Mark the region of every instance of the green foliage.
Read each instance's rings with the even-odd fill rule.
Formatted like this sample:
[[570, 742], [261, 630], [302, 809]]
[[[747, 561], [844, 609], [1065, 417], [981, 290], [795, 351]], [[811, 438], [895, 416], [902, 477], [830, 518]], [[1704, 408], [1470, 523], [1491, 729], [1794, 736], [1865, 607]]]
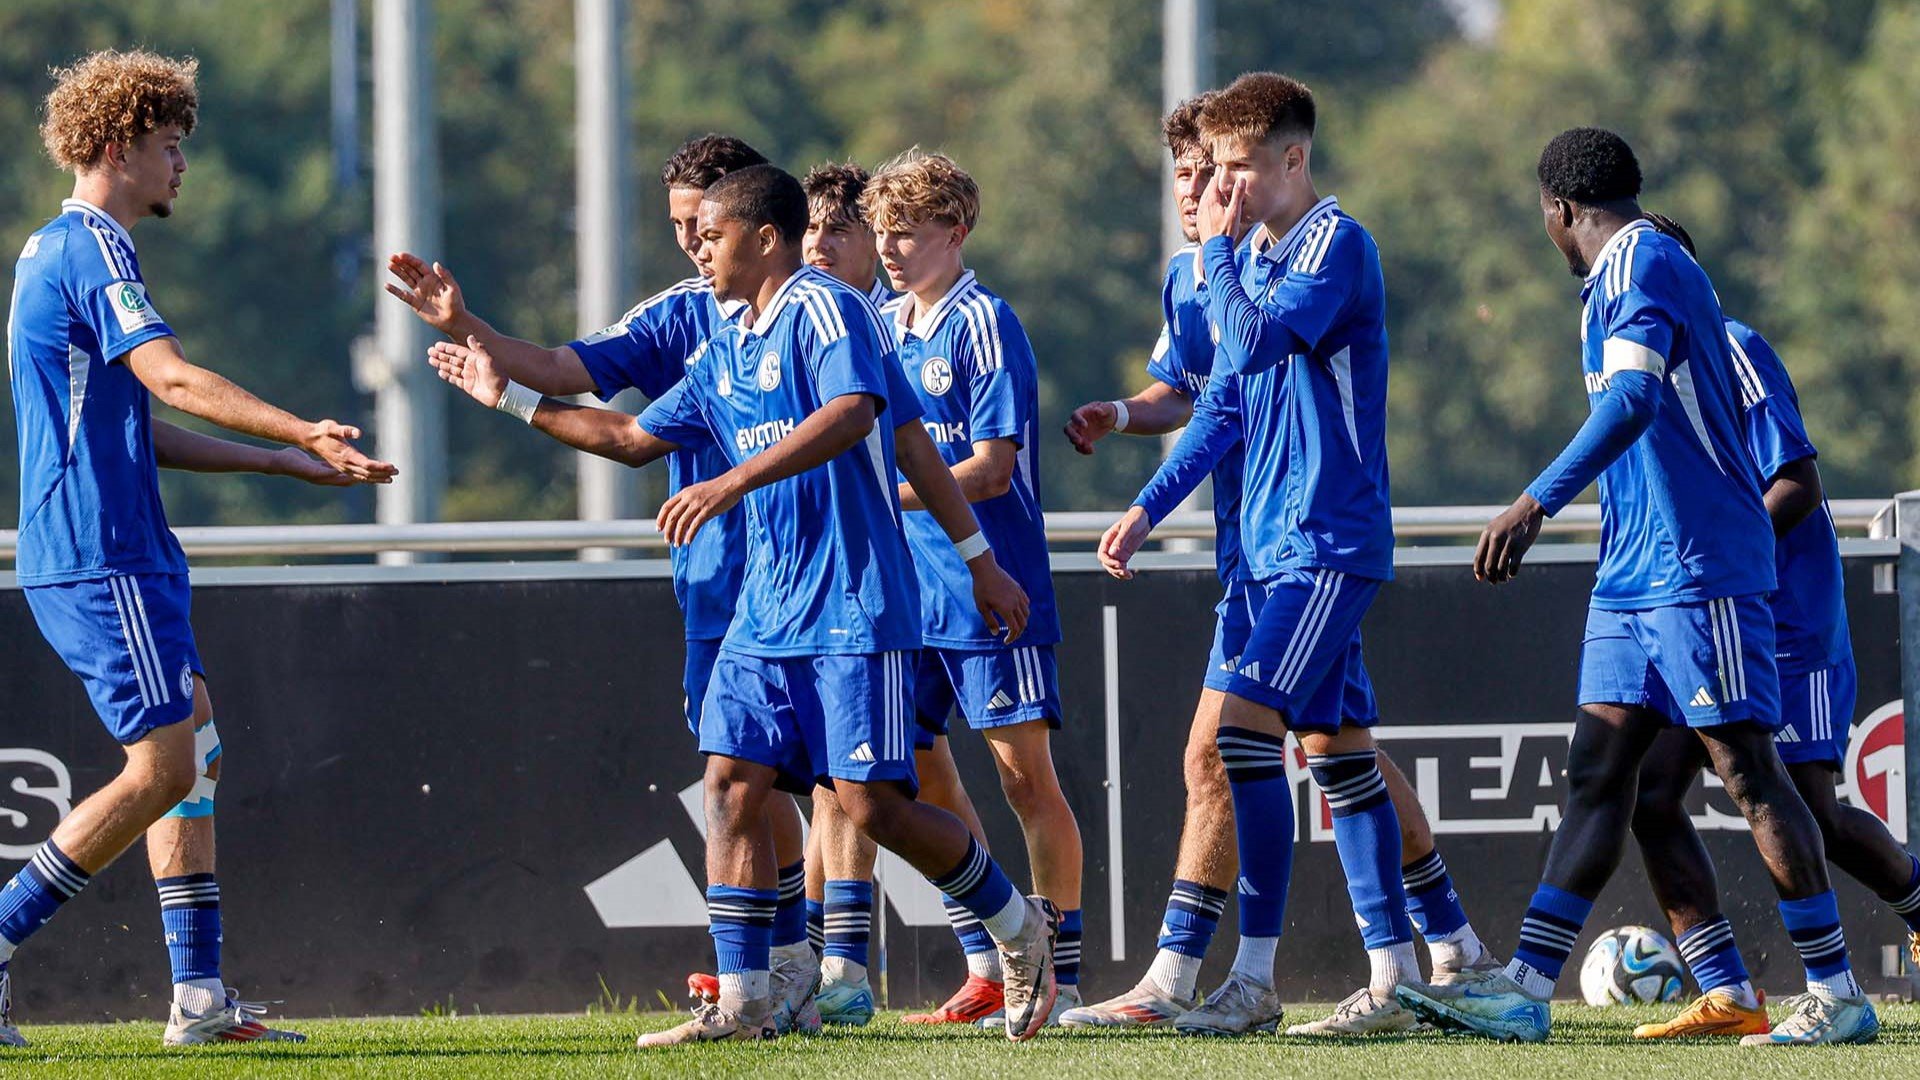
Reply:
[[[1302, 75], [1322, 97], [1317, 178], [1374, 232], [1385, 260], [1394, 350], [1391, 433], [1397, 501], [1407, 504], [1506, 498], [1555, 452], [1585, 412], [1576, 369], [1576, 285], [1540, 232], [1532, 170], [1539, 145], [1563, 127], [1596, 122], [1621, 129], [1642, 154], [1649, 203], [1688, 224], [1728, 309], [1773, 338], [1796, 374], [1833, 495], [1876, 495], [1920, 480], [1920, 308], [1912, 303], [1919, 194], [1920, 6], [1908, 0], [1536, 0], [1510, 4], [1490, 41], [1463, 40], [1441, 0], [1215, 0], [1217, 74], [1266, 65]], [[968, 254], [984, 281], [1015, 304], [1041, 358], [1047, 431], [1077, 403], [1138, 387], [1158, 322], [1160, 178], [1158, 4], [1073, 0], [707, 0], [631, 0], [628, 23], [635, 297], [691, 272], [671, 241], [656, 166], [682, 138], [708, 130], [733, 130], [791, 169], [848, 156], [870, 165], [915, 143], [949, 151], [981, 180], [985, 212]], [[203, 108], [177, 217], [135, 231], [155, 299], [192, 356], [303, 415], [370, 423], [372, 405], [353, 390], [347, 356], [380, 302], [365, 181], [341, 191], [332, 177], [325, 0], [14, 0], [0, 9], [0, 130], [18, 151], [0, 164], [0, 234], [20, 238], [51, 214], [68, 183], [38, 151], [38, 108], [50, 67], [98, 47], [140, 45], [202, 58]], [[437, 131], [445, 188], [445, 250], [475, 309], [515, 335], [556, 343], [574, 335], [572, 5], [541, 0], [440, 0], [434, 6]], [[450, 518], [565, 516], [574, 510], [572, 454], [476, 409], [450, 407]], [[167, 497], [176, 523], [365, 519], [373, 500], [260, 478], [168, 476]], [[1119, 505], [1136, 491], [1158, 452], [1155, 440], [1114, 439], [1090, 462], [1053, 440], [1044, 447], [1048, 505], [1061, 509]], [[15, 468], [10, 409], [0, 411], [0, 473]], [[344, 284], [334, 272], [339, 252], [357, 252], [361, 273]], [[0, 486], [0, 519], [12, 517], [17, 488]]]

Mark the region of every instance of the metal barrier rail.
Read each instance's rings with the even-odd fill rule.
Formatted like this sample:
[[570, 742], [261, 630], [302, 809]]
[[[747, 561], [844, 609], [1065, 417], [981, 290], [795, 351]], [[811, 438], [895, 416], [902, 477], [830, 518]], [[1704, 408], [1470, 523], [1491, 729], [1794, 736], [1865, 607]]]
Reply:
[[[606, 521], [546, 520], [430, 523], [406, 525], [363, 524], [181, 527], [174, 531], [188, 554], [200, 558], [279, 556], [364, 556], [390, 551], [449, 553], [534, 553], [569, 552], [587, 548], [637, 549], [659, 553], [665, 546], [652, 520]], [[1395, 533], [1400, 540], [1474, 537], [1504, 506], [1397, 507], [1394, 512]], [[1048, 541], [1057, 545], [1091, 545], [1118, 516], [1118, 511], [1080, 511], [1047, 514]], [[1842, 533], [1891, 535], [1891, 500], [1851, 499], [1829, 503]], [[1207, 510], [1173, 513], [1154, 531], [1156, 541], [1211, 541], [1214, 521]], [[1543, 533], [1549, 536], [1592, 536], [1599, 528], [1598, 505], [1575, 504], [1546, 522]], [[0, 529], [0, 561], [15, 556], [17, 532]]]

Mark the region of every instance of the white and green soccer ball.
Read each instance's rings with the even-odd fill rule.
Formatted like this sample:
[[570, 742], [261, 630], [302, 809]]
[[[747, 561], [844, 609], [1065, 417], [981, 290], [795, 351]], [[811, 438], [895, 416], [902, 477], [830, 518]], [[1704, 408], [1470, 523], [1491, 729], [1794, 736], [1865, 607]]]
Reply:
[[1686, 972], [1681, 956], [1664, 935], [1646, 926], [1625, 926], [1605, 932], [1590, 946], [1581, 965], [1580, 982], [1583, 997], [1588, 1005], [1597, 1006], [1666, 1002], [1678, 999], [1684, 991]]

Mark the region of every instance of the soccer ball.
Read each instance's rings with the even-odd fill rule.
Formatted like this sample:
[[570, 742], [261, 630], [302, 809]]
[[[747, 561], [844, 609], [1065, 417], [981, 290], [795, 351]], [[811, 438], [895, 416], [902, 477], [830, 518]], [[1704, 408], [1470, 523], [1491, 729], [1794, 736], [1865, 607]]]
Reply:
[[1606, 932], [1590, 946], [1581, 965], [1580, 981], [1583, 998], [1591, 1006], [1666, 1002], [1676, 1000], [1684, 989], [1685, 968], [1679, 953], [1662, 934], [1645, 926], [1625, 926]]

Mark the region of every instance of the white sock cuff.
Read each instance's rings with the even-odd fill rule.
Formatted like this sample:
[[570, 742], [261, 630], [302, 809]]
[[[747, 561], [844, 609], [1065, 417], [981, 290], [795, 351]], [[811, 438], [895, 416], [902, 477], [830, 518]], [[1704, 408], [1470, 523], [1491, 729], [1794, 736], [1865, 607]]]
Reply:
[[1001, 910], [982, 920], [983, 927], [996, 942], [1005, 942], [1017, 937], [1024, 929], [1030, 906], [1026, 897], [1014, 890]]

